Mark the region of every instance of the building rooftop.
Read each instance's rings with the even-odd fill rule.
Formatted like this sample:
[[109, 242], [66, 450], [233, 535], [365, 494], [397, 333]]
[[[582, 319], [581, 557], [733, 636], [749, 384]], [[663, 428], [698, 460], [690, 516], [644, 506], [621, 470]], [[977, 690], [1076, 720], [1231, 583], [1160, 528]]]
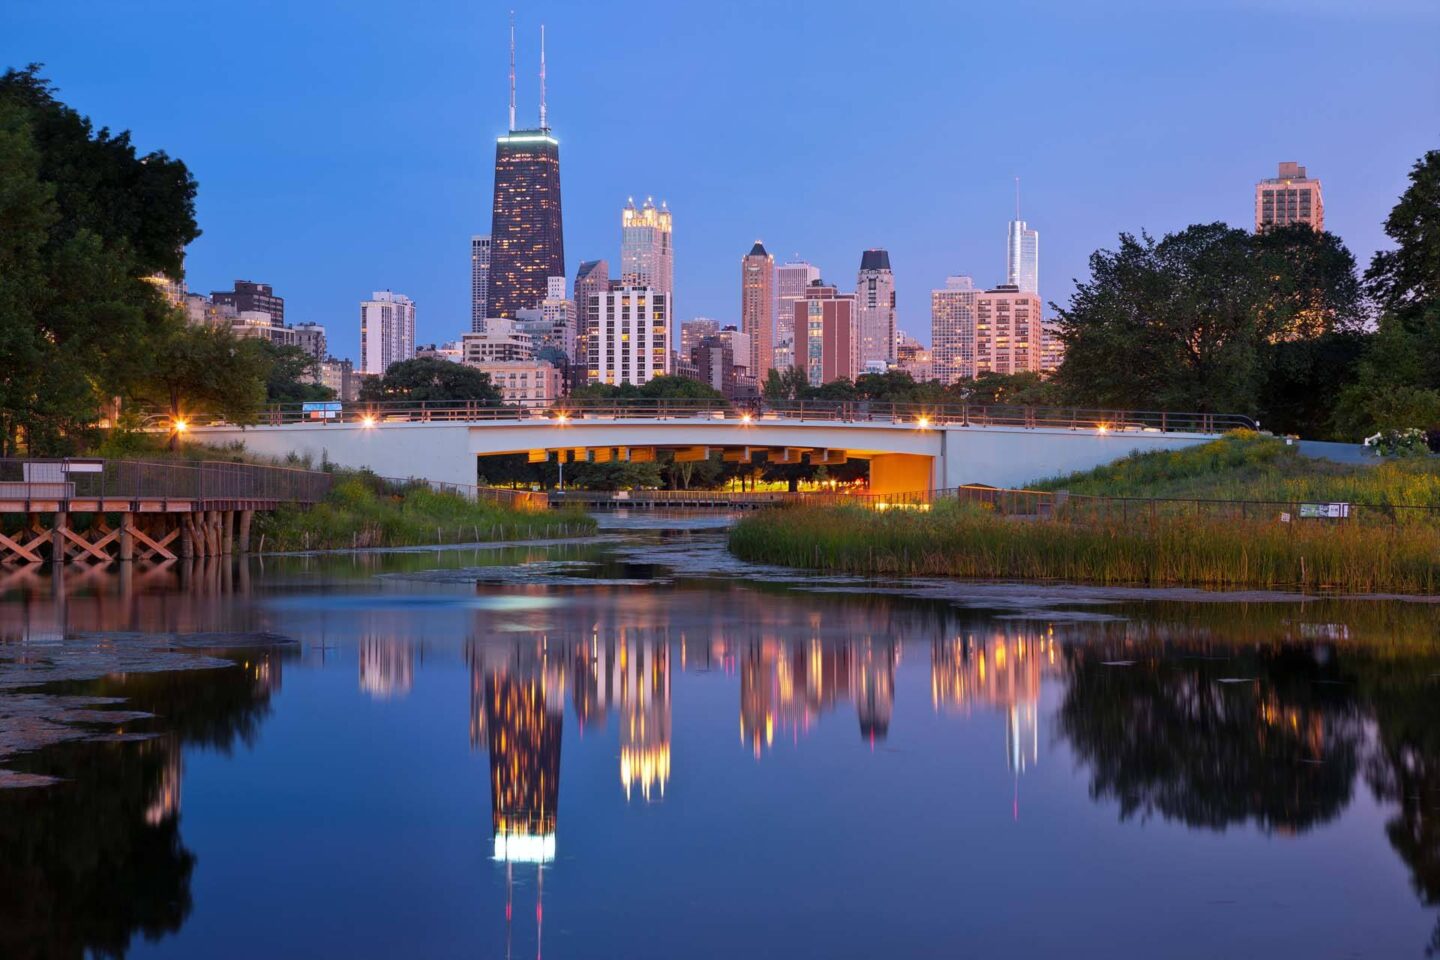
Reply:
[[891, 270], [888, 251], [881, 249], [868, 249], [863, 252], [860, 268], [862, 270]]
[[759, 256], [763, 257], [768, 255], [761, 241], [757, 240], [747, 256]]

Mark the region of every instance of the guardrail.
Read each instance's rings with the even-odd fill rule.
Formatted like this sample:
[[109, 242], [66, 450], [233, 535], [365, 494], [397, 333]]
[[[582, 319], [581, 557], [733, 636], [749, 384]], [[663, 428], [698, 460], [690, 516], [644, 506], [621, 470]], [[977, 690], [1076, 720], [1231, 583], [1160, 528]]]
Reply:
[[313, 503], [323, 498], [331, 487], [332, 477], [329, 473], [284, 467], [212, 461], [146, 461], [141, 460], [0, 458], [0, 500], [44, 499], [261, 501]]
[[[903, 424], [914, 426], [1046, 428], [1111, 432], [1143, 431], [1217, 434], [1236, 429], [1258, 429], [1257, 422], [1244, 415], [1196, 412], [1138, 411], [1092, 408], [962, 404], [931, 405], [869, 401], [739, 401], [645, 398], [598, 401], [563, 400], [545, 409], [482, 403], [342, 402], [278, 405], [267, 408], [256, 423], [260, 426], [358, 424], [368, 427], [391, 423], [442, 422], [513, 422], [623, 419], [680, 419], [736, 421], [745, 423], [784, 420], [852, 423]], [[201, 415], [187, 419], [186, 427], [235, 426], [220, 419]]]

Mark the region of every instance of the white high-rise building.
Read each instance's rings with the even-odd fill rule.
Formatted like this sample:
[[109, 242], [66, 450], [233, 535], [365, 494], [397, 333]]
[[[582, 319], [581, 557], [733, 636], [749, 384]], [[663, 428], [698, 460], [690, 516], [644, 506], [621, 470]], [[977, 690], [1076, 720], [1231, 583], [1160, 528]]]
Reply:
[[933, 290], [931, 296], [931, 314], [932, 334], [931, 359], [933, 376], [946, 385], [961, 378], [975, 376], [975, 317], [976, 299], [980, 293], [969, 276], [953, 276], [947, 279], [945, 288]]
[[472, 332], [478, 332], [484, 329], [491, 246], [491, 237], [475, 235], [471, 239], [472, 283]]
[[622, 285], [638, 288], [649, 288], [666, 296], [667, 300], [673, 297], [673, 270], [672, 215], [664, 203], [657, 208], [649, 197], [638, 210], [631, 198], [622, 212], [622, 233], [620, 277]]
[[621, 287], [596, 296], [598, 311], [594, 324], [587, 337], [589, 382], [616, 385], [627, 382], [639, 386], [658, 376], [669, 374], [671, 361], [669, 303], [665, 295], [652, 288]]
[[361, 302], [361, 373], [383, 375], [391, 364], [413, 358], [415, 351], [415, 304], [410, 298], [387, 290], [374, 292], [372, 299]]
[[[804, 261], [791, 261], [776, 267], [777, 312], [777, 328], [775, 346], [775, 367], [782, 370], [796, 362], [794, 318], [794, 304], [805, 300], [806, 289], [821, 277], [819, 267]], [[801, 339], [806, 337], [802, 330]]]
[[895, 285], [887, 250], [871, 249], [863, 252], [856, 287], [856, 324], [858, 336], [858, 367], [862, 371], [882, 370], [895, 359], [896, 330]]
[[1007, 239], [1007, 285], [1018, 287], [1022, 293], [1038, 294], [1038, 231], [1028, 227], [1026, 221], [1017, 218], [1009, 223]]

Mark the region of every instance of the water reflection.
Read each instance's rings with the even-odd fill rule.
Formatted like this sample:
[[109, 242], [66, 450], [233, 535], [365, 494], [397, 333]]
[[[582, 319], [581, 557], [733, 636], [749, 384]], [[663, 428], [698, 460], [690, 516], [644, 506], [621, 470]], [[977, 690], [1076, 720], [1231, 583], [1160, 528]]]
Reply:
[[[126, 699], [126, 707], [154, 713], [158, 719], [127, 724], [102, 742], [65, 744], [16, 763], [63, 779], [58, 785], [39, 789], [0, 790], [0, 943], [0, 956], [11, 958], [72, 958], [126, 955], [136, 934], [151, 941], [179, 930], [192, 909], [191, 880], [197, 859], [181, 837], [183, 751], [197, 745], [228, 753], [236, 744], [252, 742], [280, 685], [283, 650], [270, 648], [203, 652], [235, 659], [235, 667], [202, 671], [119, 675], [72, 686], [70, 692]], [[159, 735], [136, 742], [129, 737], [157, 731]]]
[[[1148, 818], [1211, 834], [1317, 837], [1372, 796], [1384, 812], [1370, 832], [1405, 863], [1418, 902], [1440, 907], [1440, 663], [1433, 611], [1372, 605], [1296, 608], [1116, 608], [1113, 622], [1009, 619], [884, 596], [789, 594], [772, 587], [692, 582], [665, 589], [596, 585], [479, 587], [516, 603], [477, 605], [464, 588], [396, 588], [323, 609], [324, 594], [283, 565], [269, 574], [170, 569], [148, 582], [97, 577], [27, 581], [0, 601], [0, 655], [39, 658], [78, 633], [291, 630], [333, 656], [283, 664], [331, 674], [349, 697], [395, 700], [383, 713], [394, 719], [453, 690], [456, 735], [468, 692], [469, 770], [488, 773], [489, 837], [474, 826], [494, 867], [494, 910], [503, 871], [508, 938], [517, 900], [535, 908], [537, 937], [546, 893], [568, 906], [567, 883], [625, 882], [594, 849], [597, 830], [673, 830], [697, 801], [697, 770], [738, 764], [763, 803], [767, 784], [785, 784], [791, 805], [775, 804], [773, 824], [747, 824], [761, 833], [832, 813], [859, 779], [837, 756], [908, 777], [963, 740], [967, 726], [984, 734], [981, 748], [964, 755], [966, 782], [978, 791], [997, 779], [1001, 791], [1044, 791], [1051, 811], [1095, 803], [1117, 812], [1116, 831]], [[13, 765], [67, 778], [53, 789], [0, 792], [0, 889], [17, 893], [0, 899], [0, 957], [122, 955], [136, 938], [157, 939], [180, 929], [189, 913], [196, 859], [181, 833], [187, 750], [200, 745], [224, 752], [255, 742], [284, 676], [279, 650], [223, 651], [236, 665], [227, 670], [118, 676], [63, 686], [64, 693], [119, 697], [159, 719], [125, 724], [110, 742], [61, 745]], [[701, 684], [723, 698], [723, 724], [715, 745], [695, 735]], [[246, 601], [265, 591], [319, 597], [308, 613]], [[1039, 861], [1055, 853], [1035, 831], [1014, 829], [1005, 841]], [[963, 798], [939, 791], [900, 813], [919, 822]], [[586, 752], [604, 766], [603, 790], [587, 782]], [[829, 764], [794, 764], [793, 751], [828, 751]], [[566, 848], [559, 847], [562, 772], [567, 792]], [[782, 855], [793, 852], [783, 831], [762, 837]], [[203, 593], [176, 593], [182, 575], [205, 585]], [[421, 748], [443, 755], [446, 738], [439, 732]], [[698, 861], [674, 868], [680, 878], [709, 866]], [[607, 804], [626, 811], [622, 820], [604, 820]], [[1063, 759], [1036, 770], [1044, 751]], [[572, 743], [562, 751], [568, 711]]]

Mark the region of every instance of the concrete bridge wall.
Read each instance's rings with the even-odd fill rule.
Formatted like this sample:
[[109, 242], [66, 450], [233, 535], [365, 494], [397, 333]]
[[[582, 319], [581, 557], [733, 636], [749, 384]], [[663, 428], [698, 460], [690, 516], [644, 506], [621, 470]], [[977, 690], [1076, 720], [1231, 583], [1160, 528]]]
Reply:
[[478, 422], [308, 423], [250, 427], [195, 427], [190, 435], [208, 444], [241, 443], [254, 454], [282, 458], [291, 453], [354, 468], [367, 468], [383, 476], [473, 484], [477, 477], [476, 456], [544, 449], [612, 447], [781, 447], [845, 450], [852, 456], [870, 459], [874, 492], [902, 492], [979, 483], [1013, 488], [1111, 462], [1134, 451], [1183, 448], [1215, 439], [1213, 435], [1151, 432], [1102, 432], [1092, 429], [939, 426], [921, 430], [913, 424], [824, 422], [762, 419], [748, 424], [734, 420], [666, 419], [578, 419], [565, 422], [538, 419], [514, 422]]

